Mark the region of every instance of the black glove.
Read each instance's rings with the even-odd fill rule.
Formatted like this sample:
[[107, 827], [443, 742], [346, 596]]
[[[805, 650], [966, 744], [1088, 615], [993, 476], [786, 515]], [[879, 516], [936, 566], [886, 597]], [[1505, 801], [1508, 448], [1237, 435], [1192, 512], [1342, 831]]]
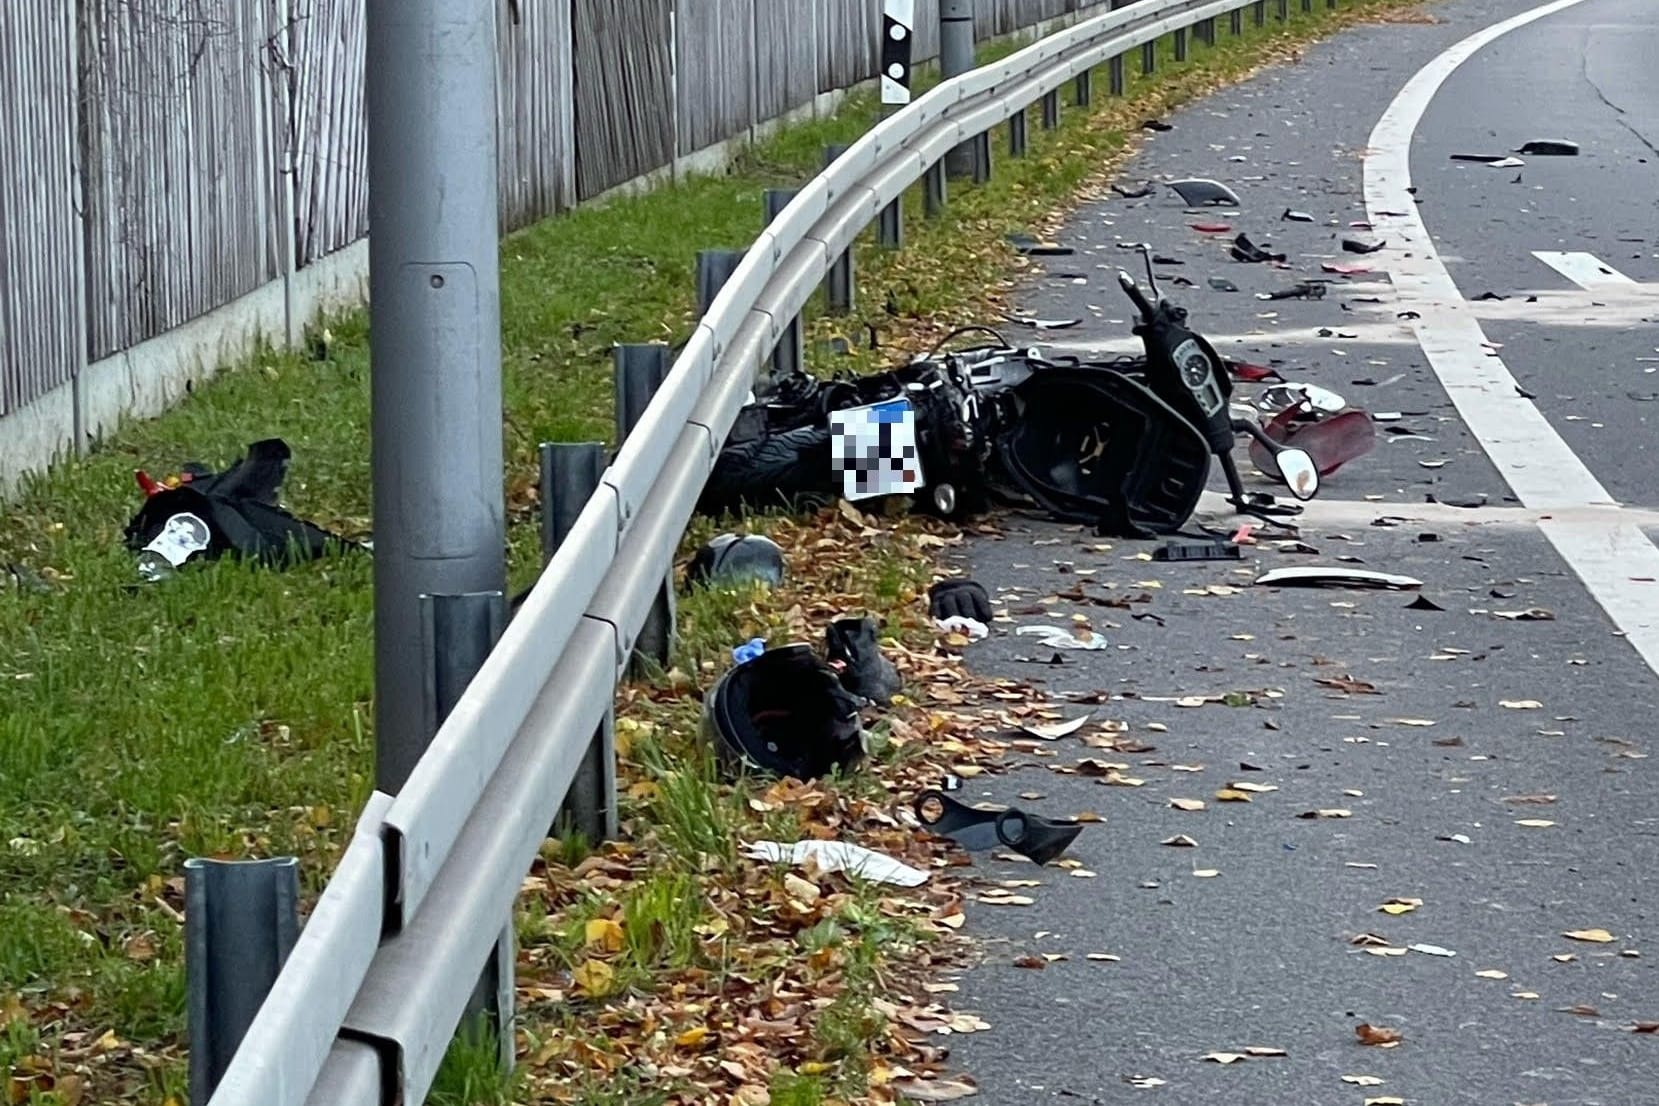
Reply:
[[934, 584], [929, 593], [931, 616], [936, 620], [944, 620], [953, 617], [963, 617], [987, 624], [993, 619], [990, 598], [984, 587], [975, 581], [963, 579], [947, 579]]

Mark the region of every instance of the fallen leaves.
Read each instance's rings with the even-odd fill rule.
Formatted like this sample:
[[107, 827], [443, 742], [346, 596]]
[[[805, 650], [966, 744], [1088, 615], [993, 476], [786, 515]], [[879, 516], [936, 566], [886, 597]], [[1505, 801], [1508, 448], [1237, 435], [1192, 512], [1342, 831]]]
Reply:
[[585, 947], [609, 953], [619, 952], [624, 946], [624, 932], [621, 925], [612, 918], [595, 918], [587, 921], [584, 928]]
[[1381, 1078], [1369, 1075], [1343, 1075], [1341, 1078], [1343, 1082], [1361, 1086], [1378, 1086], [1383, 1085], [1385, 1081]]
[[1171, 798], [1168, 805], [1175, 809], [1186, 812], [1196, 812], [1205, 810], [1207, 804], [1202, 800], [1183, 798]]
[[1378, 907], [1379, 911], [1392, 915], [1397, 916], [1413, 912], [1423, 905], [1423, 900], [1419, 898], [1407, 898], [1395, 897], [1387, 900]]
[[1297, 817], [1304, 820], [1321, 819], [1343, 819], [1350, 818], [1352, 814], [1351, 810], [1340, 808], [1322, 808], [1301, 813]]
[[1043, 957], [1029, 954], [1014, 958], [1013, 966], [1024, 969], [1040, 970], [1046, 968], [1047, 964]]
[[596, 960], [587, 960], [577, 967], [572, 974], [581, 994], [590, 998], [602, 998], [610, 993], [615, 983], [615, 973], [613, 968], [605, 962]]
[[1403, 1041], [1403, 1035], [1397, 1028], [1361, 1023], [1355, 1027], [1355, 1033], [1359, 1043], [1364, 1046], [1381, 1047], [1395, 1047]]
[[1223, 788], [1216, 792], [1214, 798], [1219, 802], [1242, 802], [1247, 803], [1252, 801], [1251, 796], [1248, 792], [1235, 788]]
[[1160, 844], [1164, 846], [1179, 847], [1189, 848], [1198, 846], [1198, 842], [1193, 838], [1185, 834], [1179, 834], [1161, 841]]
[[1475, 975], [1480, 978], [1495, 980], [1504, 980], [1509, 978], [1508, 973], [1498, 969], [1476, 970]]
[[1515, 821], [1516, 825], [1528, 828], [1548, 828], [1557, 825], [1555, 821], [1544, 819], [1519, 819]]
[[[910, 1076], [893, 1079], [890, 1085], [906, 1099], [918, 1102], [946, 1102], [977, 1096], [978, 1086], [967, 1076], [956, 1079], [926, 1079]], [[771, 1102], [769, 1095], [764, 1101]]]
[[1507, 709], [1520, 710], [1537, 710], [1543, 708], [1543, 703], [1537, 700], [1500, 700], [1500, 706]]
[[1614, 935], [1605, 929], [1599, 928], [1565, 931], [1562, 936], [1576, 941], [1601, 944], [1612, 943], [1615, 939]]

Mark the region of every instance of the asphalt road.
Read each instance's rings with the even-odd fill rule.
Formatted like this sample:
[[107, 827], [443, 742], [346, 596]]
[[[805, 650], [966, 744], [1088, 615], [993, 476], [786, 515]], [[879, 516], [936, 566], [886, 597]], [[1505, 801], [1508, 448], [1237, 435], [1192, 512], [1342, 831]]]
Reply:
[[[1031, 683], [1061, 714], [1127, 723], [1133, 753], [1092, 748], [1078, 736], [1033, 742], [1010, 773], [968, 781], [966, 795], [1061, 816], [1098, 813], [1067, 856], [1081, 871], [978, 855], [984, 885], [1037, 879], [1029, 905], [970, 904], [969, 925], [985, 956], [946, 998], [992, 1028], [950, 1039], [953, 1065], [977, 1079], [982, 1103], [1435, 1103], [1636, 1106], [1659, 1101], [1659, 1035], [1630, 1029], [1659, 1019], [1659, 806], [1651, 715], [1659, 586], [1651, 581], [1655, 448], [1648, 420], [1658, 416], [1659, 229], [1659, 8], [1643, 0], [1584, 0], [1496, 39], [1444, 74], [1410, 140], [1410, 169], [1429, 243], [1399, 240], [1367, 259], [1340, 252], [1351, 223], [1375, 217], [1388, 154], [1367, 144], [1412, 77], [1470, 34], [1540, 6], [1532, 0], [1455, 0], [1432, 7], [1441, 23], [1361, 27], [1171, 118], [1174, 130], [1149, 137], [1129, 177], [1214, 176], [1240, 193], [1237, 213], [1193, 215], [1165, 192], [1141, 202], [1108, 195], [1080, 209], [1060, 238], [1080, 251], [1031, 276], [1022, 305], [1038, 316], [1082, 318], [1080, 327], [1021, 337], [1103, 349], [1128, 329], [1111, 269], [1132, 259], [1117, 243], [1146, 241], [1185, 264], [1160, 266], [1200, 327], [1237, 351], [1401, 417], [1374, 452], [1330, 479], [1302, 531], [1314, 554], [1258, 545], [1241, 563], [1155, 564], [1147, 548], [1020, 516], [972, 544], [961, 567], [996, 592], [1004, 608], [991, 638], [968, 652], [977, 671]], [[1412, 593], [1267, 588], [1251, 584], [1267, 568], [1346, 562], [1417, 577], [1439, 610], [1411, 609]], [[1291, 255], [1292, 271], [1230, 262], [1224, 242], [1189, 225], [1221, 219]], [[1021, 624], [1066, 624], [1078, 614], [1110, 642], [1102, 652], [1044, 650], [1012, 632]], [[1253, 294], [1319, 275], [1321, 261], [1372, 264], [1317, 302], [1257, 300]], [[1453, 152], [1505, 152], [1538, 137], [1580, 141], [1579, 158], [1526, 157], [1519, 171], [1449, 160]], [[1430, 303], [1411, 289], [1432, 264], [1451, 274], [1463, 301]], [[1090, 756], [1118, 764], [1134, 787], [1061, 772]], [[1496, 365], [1537, 400], [1528, 406], [1505, 377], [1482, 393], [1464, 378]], [[1360, 1045], [1361, 1022], [1399, 1030], [1397, 1048]], [[1261, 787], [1245, 802], [1218, 801], [1217, 792], [1241, 781]], [[1077, 594], [1136, 599], [1126, 609], [1052, 597]], [[1367, 933], [1407, 952], [1379, 956], [1353, 941]], [[1534, 607], [1555, 615], [1545, 622], [1500, 617]], [[1429, 498], [1487, 502], [1477, 511], [1426, 503]], [[1561, 462], [1558, 487], [1527, 469]], [[1205, 1060], [1255, 1047], [1286, 1055]], [[1315, 215], [1316, 223], [1280, 222], [1287, 206]], [[1396, 915], [1378, 909], [1392, 898], [1421, 901]], [[1211, 275], [1235, 281], [1238, 293], [1211, 290]], [[1176, 810], [1171, 798], [1204, 800], [1204, 810]], [[1552, 267], [1535, 250], [1573, 255]], [[1172, 700], [1234, 694], [1232, 703]], [[1599, 929], [1606, 942], [1563, 936]]]

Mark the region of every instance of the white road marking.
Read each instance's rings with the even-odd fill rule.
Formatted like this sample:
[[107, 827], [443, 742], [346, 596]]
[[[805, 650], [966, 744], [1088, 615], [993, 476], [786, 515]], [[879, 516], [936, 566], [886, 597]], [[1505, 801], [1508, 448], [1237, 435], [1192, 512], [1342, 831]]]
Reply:
[[1585, 0], [1555, 0], [1474, 33], [1438, 56], [1408, 82], [1385, 112], [1370, 137], [1364, 164], [1364, 192], [1369, 215], [1377, 234], [1402, 244], [1377, 261], [1390, 267], [1402, 307], [1422, 314], [1411, 324], [1430, 363], [1469, 428], [1525, 506], [1561, 514], [1539, 522], [1540, 529], [1651, 668], [1659, 673], [1659, 551], [1640, 529], [1636, 517], [1625, 512], [1579, 512], [1578, 508], [1614, 505], [1607, 491], [1520, 390], [1501, 358], [1485, 348], [1486, 335], [1440, 259], [1410, 192], [1410, 141], [1435, 94], [1458, 67], [1484, 47], [1509, 32], [1580, 4]]
[[1533, 255], [1572, 282], [1587, 290], [1594, 290], [1607, 287], [1626, 288], [1637, 285], [1634, 280], [1587, 252], [1553, 251], [1533, 251]]

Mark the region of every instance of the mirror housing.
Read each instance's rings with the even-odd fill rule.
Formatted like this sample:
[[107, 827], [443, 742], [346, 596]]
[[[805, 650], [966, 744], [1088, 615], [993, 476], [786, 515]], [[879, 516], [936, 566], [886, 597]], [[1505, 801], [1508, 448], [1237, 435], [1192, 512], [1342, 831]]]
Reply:
[[1317, 466], [1308, 452], [1300, 448], [1290, 447], [1278, 450], [1275, 455], [1281, 477], [1297, 500], [1304, 501], [1313, 499], [1319, 491], [1320, 475]]

